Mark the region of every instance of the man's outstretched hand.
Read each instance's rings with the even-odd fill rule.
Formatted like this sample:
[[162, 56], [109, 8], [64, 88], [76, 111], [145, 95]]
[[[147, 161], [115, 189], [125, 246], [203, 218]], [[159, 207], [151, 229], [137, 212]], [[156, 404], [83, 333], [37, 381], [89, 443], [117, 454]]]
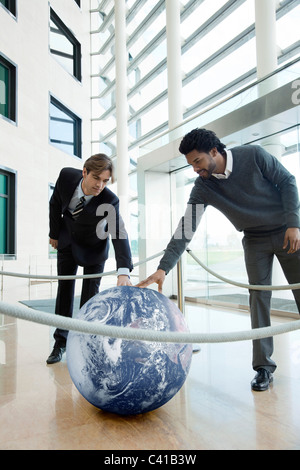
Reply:
[[164, 270], [158, 269], [155, 273], [151, 275], [146, 279], [137, 284], [136, 287], [145, 288], [154, 283], [158, 284], [158, 290], [161, 294], [162, 292], [162, 288], [166, 275]]

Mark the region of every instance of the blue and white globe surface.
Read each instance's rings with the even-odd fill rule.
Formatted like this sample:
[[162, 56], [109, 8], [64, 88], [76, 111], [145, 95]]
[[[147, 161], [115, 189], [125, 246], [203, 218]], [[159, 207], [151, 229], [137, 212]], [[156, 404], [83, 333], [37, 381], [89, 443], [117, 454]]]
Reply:
[[[84, 398], [101, 410], [123, 415], [137, 414], [151, 411], [160, 407], [170, 400], [182, 387], [186, 379], [192, 359], [192, 344], [162, 343], [138, 340], [129, 340], [93, 335], [70, 331], [67, 342], [67, 365], [73, 383]], [[173, 302], [163, 295], [153, 290], [126, 286], [108, 289], [91, 298], [80, 310], [76, 318], [90, 322], [101, 322], [102, 324], [160, 331], [187, 332], [188, 328], [181, 312]]]

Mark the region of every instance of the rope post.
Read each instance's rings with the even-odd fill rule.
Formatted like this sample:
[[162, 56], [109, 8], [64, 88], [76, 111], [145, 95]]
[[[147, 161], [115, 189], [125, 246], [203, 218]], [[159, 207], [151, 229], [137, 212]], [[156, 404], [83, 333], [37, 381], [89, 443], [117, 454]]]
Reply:
[[177, 267], [177, 291], [178, 303], [178, 307], [181, 311], [184, 315], [185, 313], [184, 295], [183, 282], [183, 272], [182, 261], [182, 257], [178, 260]]

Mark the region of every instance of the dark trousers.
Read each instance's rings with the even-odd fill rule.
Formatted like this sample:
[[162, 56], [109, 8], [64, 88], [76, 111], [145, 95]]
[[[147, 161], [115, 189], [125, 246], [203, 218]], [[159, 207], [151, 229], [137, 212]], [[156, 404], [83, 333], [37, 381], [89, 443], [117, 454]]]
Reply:
[[[74, 296], [75, 286], [75, 280], [59, 280], [55, 308], [55, 314], [71, 318], [73, 313]], [[71, 248], [70, 246], [57, 251], [57, 275], [76, 275], [78, 267], [78, 265], [73, 257]], [[91, 298], [98, 293], [101, 280], [101, 276], [96, 278], [84, 279], [83, 278], [80, 302], [80, 308]], [[68, 332], [69, 331], [57, 328], [54, 333], [54, 338], [60, 346], [65, 346]], [[83, 274], [98, 274], [103, 272], [105, 263], [101, 263], [90, 266], [84, 266], [83, 270]]]
[[[279, 233], [266, 236], [257, 237], [245, 235], [243, 239], [243, 243], [247, 273], [248, 273], [249, 284], [256, 285], [272, 285], [272, 270], [274, 255], [277, 257], [287, 280], [289, 284], [295, 284], [300, 282], [300, 251], [291, 254], [287, 254], [288, 249], [283, 250], [282, 247], [284, 239], [285, 231]], [[250, 294], [250, 304], [251, 322], [252, 328], [258, 328], [270, 326], [270, 317], [271, 299], [272, 291], [249, 290]], [[276, 364], [271, 358], [273, 351], [273, 337], [253, 341], [253, 359], [252, 363], [254, 371], [261, 367], [273, 372], [276, 370]], [[300, 290], [298, 289], [292, 291], [300, 314]]]

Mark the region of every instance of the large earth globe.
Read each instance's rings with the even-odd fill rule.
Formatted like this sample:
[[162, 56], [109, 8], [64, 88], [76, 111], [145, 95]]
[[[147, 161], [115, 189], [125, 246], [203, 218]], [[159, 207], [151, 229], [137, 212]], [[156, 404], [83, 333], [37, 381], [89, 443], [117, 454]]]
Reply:
[[[101, 410], [123, 415], [128, 415], [148, 412], [160, 407], [169, 401], [182, 387], [187, 377], [192, 358], [192, 344], [163, 343], [139, 340], [128, 340], [69, 331], [66, 350], [68, 368], [72, 381], [82, 396], [89, 402]], [[129, 286], [109, 288], [94, 296], [81, 308], [76, 318], [90, 322], [99, 322], [106, 325], [161, 331], [180, 332], [187, 332], [188, 328], [181, 312], [171, 300], [156, 291]]]

